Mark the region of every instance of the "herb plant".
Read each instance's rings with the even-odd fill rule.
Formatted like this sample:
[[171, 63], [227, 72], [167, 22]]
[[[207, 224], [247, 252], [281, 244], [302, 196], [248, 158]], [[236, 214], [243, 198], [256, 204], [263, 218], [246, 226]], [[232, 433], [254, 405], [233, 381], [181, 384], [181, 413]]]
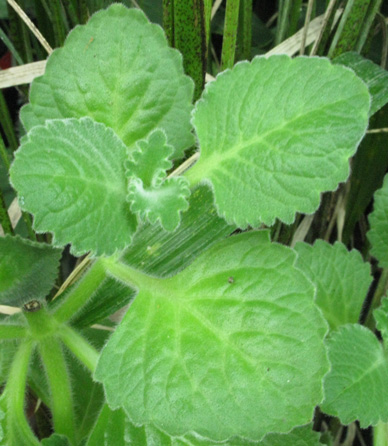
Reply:
[[[160, 27], [150, 23], [142, 12], [116, 4], [92, 16], [88, 23], [71, 31], [64, 45], [49, 57], [45, 74], [31, 84], [30, 103], [22, 109], [21, 119], [26, 131], [11, 167], [10, 178], [23, 210], [33, 214], [35, 232], [52, 234], [52, 245], [7, 236], [0, 238], [0, 303], [21, 307], [24, 311], [1, 321], [0, 332], [8, 369], [6, 384], [0, 400], [1, 445], [40, 445], [24, 414], [24, 399], [27, 382], [50, 408], [55, 433], [41, 444], [48, 445], [235, 445], [319, 445], [319, 434], [311, 426], [316, 406], [346, 424], [358, 419], [361, 427], [388, 423], [388, 363], [387, 359], [388, 305], [385, 299], [374, 315], [383, 343], [369, 329], [357, 323], [371, 279], [369, 266], [356, 251], [349, 252], [342, 243], [297, 243], [294, 249], [271, 241], [269, 228], [279, 221], [292, 224], [297, 213], [313, 214], [319, 206], [321, 193], [334, 190], [349, 176], [349, 162], [366, 132], [370, 115], [385, 105], [387, 82], [372, 90], [376, 70], [384, 71], [356, 55], [332, 63], [326, 58], [277, 56], [253, 58], [219, 74], [192, 108], [193, 82], [184, 74], [180, 52], [170, 48]], [[369, 236], [373, 254], [385, 269], [388, 265], [388, 180], [376, 195]], [[54, 283], [61, 254], [66, 243], [74, 256], [88, 255], [81, 264], [81, 277], [57, 298], [45, 301]], [[111, 336], [96, 335], [90, 327], [130, 301], [129, 309]], [[85, 379], [85, 388], [99, 397], [98, 415], [80, 410], [73, 387], [82, 385], [75, 370]], [[31, 363], [41, 361], [47, 382], [29, 373]], [[197, 152], [182, 163], [185, 152], [195, 144]], [[204, 214], [213, 216], [204, 226], [201, 219]], [[164, 243], [152, 241], [156, 232]], [[352, 65], [361, 78], [344, 65]], [[192, 235], [184, 239], [189, 227]]]

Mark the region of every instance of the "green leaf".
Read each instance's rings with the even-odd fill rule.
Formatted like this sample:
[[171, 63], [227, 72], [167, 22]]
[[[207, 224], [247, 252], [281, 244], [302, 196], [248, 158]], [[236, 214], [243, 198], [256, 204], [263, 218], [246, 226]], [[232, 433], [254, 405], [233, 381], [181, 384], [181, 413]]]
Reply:
[[319, 433], [312, 431], [312, 424], [304, 426], [298, 427], [293, 430], [289, 433], [285, 434], [269, 434], [258, 446], [320, 446], [321, 444], [319, 440], [320, 436]]
[[213, 185], [217, 210], [226, 220], [244, 228], [248, 225], [257, 227], [262, 223], [272, 225], [277, 217], [285, 223], [292, 223], [296, 212], [313, 213], [319, 205], [321, 192], [335, 189], [340, 181], [345, 181], [349, 173], [349, 157], [353, 155], [367, 127], [370, 97], [366, 86], [353, 72], [341, 66], [333, 65], [326, 59], [301, 57], [292, 59], [284, 55], [268, 57], [257, 57], [251, 62], [239, 63], [234, 68], [219, 75], [215, 81], [208, 84], [202, 99], [198, 102], [194, 111], [193, 123], [197, 133], [201, 152], [200, 160], [186, 174], [192, 185], [205, 180]]
[[328, 339], [329, 357], [332, 367], [324, 382], [325, 400], [321, 407], [323, 411], [331, 415], [339, 417], [341, 423], [346, 425], [358, 419], [361, 427], [365, 428], [370, 425], [376, 425], [379, 421], [388, 422], [388, 362], [383, 348], [373, 333], [363, 326], [355, 324], [343, 326]]
[[322, 240], [317, 240], [313, 246], [303, 243], [297, 243], [295, 249], [298, 254], [298, 259], [296, 264], [307, 276], [317, 288], [316, 303], [321, 309], [330, 326], [333, 330], [344, 324], [357, 322], [372, 279], [370, 272], [370, 264], [364, 262], [359, 252], [355, 250], [349, 252], [343, 244], [338, 242], [333, 245], [328, 244]]
[[373, 315], [376, 321], [376, 325], [377, 329], [381, 332], [385, 345], [387, 346], [388, 340], [388, 299], [386, 296], [382, 301], [380, 307], [373, 312]]
[[188, 209], [187, 199], [190, 194], [188, 182], [184, 177], [174, 177], [166, 179], [166, 171], [172, 167], [170, 157], [174, 151], [173, 147], [167, 144], [166, 136], [163, 130], [157, 129], [150, 134], [147, 140], [137, 142], [138, 149], [132, 153], [132, 160], [126, 161], [126, 174], [128, 178], [128, 200], [130, 204], [131, 211], [138, 215], [143, 222], [147, 220], [154, 225], [159, 220], [162, 227], [167, 230], [174, 231], [180, 224], [180, 212]]
[[110, 410], [108, 405], [105, 405], [90, 436], [86, 446], [109, 446], [150, 445], [173, 446], [209, 446], [214, 445], [237, 446], [319, 446], [319, 434], [312, 431], [311, 425], [299, 427], [287, 434], [270, 434], [261, 442], [254, 442], [247, 440], [236, 438], [221, 443], [212, 441], [206, 438], [193, 434], [189, 434], [182, 437], [172, 437], [151, 425], [135, 426], [126, 416], [123, 410], [119, 409], [115, 411]]
[[172, 436], [179, 436], [191, 431], [218, 441], [237, 435], [258, 441], [269, 432], [286, 432], [295, 426], [308, 423], [312, 417], [313, 408], [322, 398], [322, 379], [328, 368], [323, 339], [328, 328], [314, 301], [314, 287], [294, 265], [296, 254], [287, 247], [270, 243], [268, 232], [251, 232], [232, 237], [210, 248], [184, 271], [169, 279], [153, 279], [151, 289], [141, 289], [125, 317], [102, 352], [95, 375], [96, 379], [104, 384], [108, 403], [113, 409], [122, 406], [134, 424], [152, 423]]
[[[189, 210], [182, 214], [182, 222], [175, 232], [166, 232], [162, 228], [147, 224], [143, 225], [135, 235], [132, 244], [123, 253], [120, 260], [124, 263], [148, 273], [153, 276], [164, 277], [174, 274], [186, 267], [205, 250], [234, 231], [235, 227], [227, 225], [224, 219], [218, 217], [214, 207], [212, 193], [205, 185], [195, 189], [189, 198]], [[109, 277], [103, 283], [81, 311], [72, 319], [72, 323], [78, 326], [89, 326], [112, 314], [125, 306], [134, 295], [134, 291], [127, 286]]]
[[52, 246], [42, 243], [33, 242], [19, 237], [6, 236], [0, 238], [0, 303], [13, 306], [21, 306], [25, 303], [33, 299], [43, 300], [52, 288], [58, 273], [59, 263], [61, 256], [61, 250], [53, 248]]
[[56, 434], [52, 434], [49, 438], [42, 440], [42, 446], [70, 446], [69, 440], [65, 436]]
[[174, 146], [176, 158], [182, 156], [183, 150], [193, 144], [190, 121], [191, 103], [193, 92], [193, 82], [183, 74], [182, 58], [178, 51], [169, 48], [162, 30], [159, 26], [149, 23], [142, 11], [115, 4], [105, 10], [94, 14], [85, 26], [77, 26], [67, 37], [64, 47], [54, 51], [48, 60], [45, 75], [33, 81], [30, 93], [30, 104], [22, 109], [21, 118], [26, 130], [43, 123], [48, 119], [65, 118], [77, 118], [88, 116], [112, 128], [128, 147], [132, 147], [137, 140], [144, 139], [156, 126], [165, 129], [170, 144]]
[[381, 267], [386, 268], [388, 267], [388, 175], [386, 175], [384, 179], [383, 187], [376, 192], [374, 196], [374, 211], [369, 215], [370, 231], [366, 234], [372, 246], [371, 250], [371, 254], [376, 257]]
[[34, 227], [37, 232], [52, 232], [54, 236], [53, 244], [59, 247], [72, 242], [71, 252], [76, 256], [91, 251], [96, 255], [109, 255], [128, 246], [137, 226], [136, 217], [130, 213], [126, 199], [126, 180], [124, 168], [124, 162], [126, 158], [126, 147], [111, 129], [88, 118], [48, 121], [45, 126], [39, 126], [31, 130], [16, 153], [10, 173], [13, 186], [18, 192], [21, 207], [34, 215]]
[[347, 52], [334, 59], [332, 63], [343, 65], [353, 69], [358, 76], [365, 82], [369, 89], [372, 101], [369, 115], [371, 116], [383, 107], [388, 101], [388, 71], [375, 64], [371, 61], [354, 52]]

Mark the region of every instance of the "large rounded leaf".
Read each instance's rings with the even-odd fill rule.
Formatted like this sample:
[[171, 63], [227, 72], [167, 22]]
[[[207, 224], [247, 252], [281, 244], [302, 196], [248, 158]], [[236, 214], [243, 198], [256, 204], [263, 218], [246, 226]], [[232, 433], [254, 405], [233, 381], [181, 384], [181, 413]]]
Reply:
[[298, 253], [297, 265], [317, 287], [316, 303], [321, 309], [329, 324], [331, 329], [335, 329], [342, 325], [349, 323], [356, 323], [359, 319], [363, 303], [366, 297], [372, 278], [370, 272], [370, 264], [363, 261], [361, 254], [356, 249], [349, 252], [344, 244], [337, 242], [333, 245], [318, 239], [313, 246], [303, 243], [297, 243], [295, 249]]
[[210, 182], [214, 190], [216, 205], [220, 214], [229, 222], [233, 222], [242, 227], [249, 225], [257, 227], [262, 223], [270, 225], [278, 218], [287, 223], [292, 223], [296, 212], [311, 213], [319, 206], [321, 192], [335, 189], [339, 182], [346, 180], [349, 173], [348, 159], [353, 155], [367, 127], [370, 98], [366, 85], [348, 68], [332, 65], [328, 59], [302, 57], [293, 59], [282, 55], [268, 58], [258, 57], [250, 63], [244, 62], [219, 75], [214, 82], [209, 83], [202, 98], [196, 105], [193, 120], [200, 146], [200, 160], [186, 174], [193, 185], [201, 181]]
[[371, 425], [376, 425], [379, 421], [388, 422], [388, 366], [387, 353], [374, 334], [365, 327], [357, 324], [341, 326], [338, 331], [333, 333], [328, 342], [329, 352], [329, 357], [332, 367], [324, 382], [325, 394], [325, 400], [321, 407], [324, 412], [337, 417], [346, 425], [358, 419], [361, 427], [365, 428]]
[[31, 130], [16, 153], [11, 170], [11, 180], [14, 187], [18, 192], [21, 207], [34, 215], [34, 227], [37, 232], [52, 232], [54, 236], [53, 244], [59, 247], [72, 242], [72, 251], [76, 256], [91, 251], [97, 255], [109, 255], [129, 245], [137, 224], [136, 216], [131, 213], [126, 199], [127, 189], [124, 162], [127, 156], [125, 145], [111, 129], [88, 118], [79, 119], [57, 120], [48, 121], [45, 126], [37, 126]]
[[108, 403], [114, 408], [122, 406], [134, 424], [152, 423], [174, 437], [192, 431], [214, 440], [223, 440], [236, 435], [258, 441], [269, 432], [287, 432], [295, 426], [306, 424], [312, 419], [314, 407], [322, 399], [322, 379], [328, 368], [323, 339], [328, 328], [314, 301], [314, 287], [294, 265], [296, 254], [287, 247], [270, 243], [267, 232], [251, 232], [232, 237], [212, 247], [185, 270], [172, 278], [151, 280], [150, 285], [142, 288], [125, 317], [102, 352], [95, 376], [105, 387]]
[[165, 130], [169, 142], [176, 150], [175, 156], [181, 156], [184, 149], [191, 145], [193, 140], [190, 130], [190, 118], [193, 83], [183, 72], [182, 58], [177, 51], [169, 48], [162, 30], [159, 26], [149, 23], [143, 12], [135, 9], [129, 9], [119, 4], [114, 4], [106, 10], [96, 13], [85, 26], [78, 26], [69, 34], [63, 48], [55, 50], [48, 60], [44, 76], [37, 79], [32, 83], [30, 94], [30, 104], [23, 108], [21, 115], [22, 122], [28, 131], [35, 125], [44, 124], [47, 119], [64, 118], [77, 118], [88, 116], [114, 129], [127, 146], [132, 146], [137, 140], [145, 138], [154, 128], [159, 127]]

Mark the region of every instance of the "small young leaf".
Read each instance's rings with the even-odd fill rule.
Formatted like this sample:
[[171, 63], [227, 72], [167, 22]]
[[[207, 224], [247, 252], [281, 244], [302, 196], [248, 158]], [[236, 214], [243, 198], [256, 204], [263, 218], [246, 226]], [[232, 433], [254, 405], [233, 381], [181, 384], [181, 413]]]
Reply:
[[61, 256], [61, 250], [56, 249], [49, 245], [30, 241], [19, 237], [6, 236], [0, 238], [0, 303], [2, 304], [21, 307], [25, 303], [33, 299], [42, 300], [49, 292], [53, 286], [58, 273], [59, 263]]
[[229, 446], [320, 446], [318, 433], [312, 431], [311, 425], [299, 427], [286, 434], [270, 434], [261, 442], [251, 441], [239, 438], [230, 439], [225, 442], [214, 442], [208, 439], [192, 433], [181, 437], [172, 437], [151, 425], [135, 426], [128, 418], [122, 409], [112, 411], [107, 404], [105, 405], [90, 436], [86, 446], [111, 446], [152, 445], [175, 446], [214, 446], [218, 445]]
[[343, 65], [353, 69], [358, 76], [367, 84], [372, 100], [371, 106], [369, 114], [371, 116], [384, 106], [388, 101], [388, 71], [379, 66], [355, 52], [348, 52], [342, 54], [334, 59], [332, 63]]
[[196, 130], [200, 146], [200, 160], [185, 174], [192, 184], [209, 180], [213, 187], [218, 211], [229, 222], [234, 222], [243, 229], [248, 225], [257, 227], [262, 223], [271, 226], [277, 217], [287, 224], [293, 222], [296, 212], [313, 213], [319, 205], [321, 192], [335, 189], [340, 181], [344, 181], [349, 173], [348, 159], [353, 155], [367, 127], [370, 98], [366, 85], [350, 70], [338, 65], [333, 65], [326, 59], [301, 57], [292, 59], [284, 55], [268, 57], [257, 57], [251, 62], [239, 63], [234, 68], [219, 75], [215, 81], [208, 84], [203, 96], [194, 109], [193, 123]]
[[12, 184], [19, 194], [19, 200], [21, 207], [34, 215], [34, 227], [37, 232], [52, 232], [54, 236], [53, 244], [59, 247], [72, 242], [71, 252], [78, 256], [91, 250], [95, 255], [109, 255], [128, 246], [136, 229], [137, 223], [136, 217], [130, 213], [126, 199], [126, 180], [124, 168], [124, 162], [126, 158], [126, 147], [111, 129], [89, 118], [73, 119], [48, 121], [45, 126], [39, 126], [31, 130], [16, 153], [14, 162], [10, 172]]
[[175, 149], [175, 157], [181, 157], [184, 149], [193, 144], [190, 121], [191, 103], [193, 92], [193, 81], [183, 74], [182, 56], [175, 50], [169, 47], [162, 30], [159, 26], [149, 23], [143, 12], [136, 9], [129, 9], [119, 4], [114, 4], [107, 9], [94, 14], [85, 26], [78, 26], [72, 30], [66, 40], [63, 48], [55, 50], [48, 60], [45, 74], [33, 81], [30, 93], [30, 103], [21, 110], [21, 119], [27, 131], [34, 126], [44, 124], [47, 119], [77, 118], [88, 116], [112, 128], [128, 147], [132, 147], [137, 140], [145, 138], [155, 127], [162, 127], [167, 134], [169, 142]]
[[343, 244], [337, 242], [333, 246], [321, 240], [317, 240], [313, 246], [303, 243], [299, 243], [295, 246], [298, 256], [297, 265], [317, 287], [316, 303], [321, 309], [330, 326], [333, 330], [344, 324], [357, 322], [369, 287], [372, 280], [369, 263], [364, 262], [359, 252], [355, 250], [349, 252]]
[[321, 407], [323, 411], [331, 415], [339, 417], [341, 423], [346, 425], [358, 419], [361, 427], [365, 428], [371, 425], [376, 425], [379, 421], [388, 422], [388, 362], [383, 348], [373, 333], [363, 326], [355, 324], [343, 326], [328, 339], [329, 357], [332, 367], [324, 382], [325, 399]]
[[379, 262], [379, 265], [384, 268], [388, 268], [388, 175], [386, 175], [384, 180], [383, 187], [376, 192], [374, 196], [374, 211], [369, 215], [370, 231], [366, 234], [372, 246], [371, 251], [372, 255], [376, 257]]
[[323, 340], [328, 327], [314, 302], [314, 287], [294, 265], [296, 254], [287, 247], [270, 243], [268, 232], [251, 232], [232, 237], [212, 247], [182, 272], [171, 278], [157, 280], [157, 285], [141, 290], [121, 323], [103, 350], [95, 374], [96, 379], [104, 384], [108, 403], [113, 409], [122, 406], [134, 424], [152, 423], [172, 436], [180, 436], [192, 431], [218, 442], [236, 435], [259, 441], [269, 432], [286, 432], [295, 426], [308, 423], [312, 417], [312, 409], [322, 398], [322, 379], [328, 368]]
[[131, 211], [137, 214], [143, 221], [147, 220], [154, 225], [158, 219], [165, 230], [174, 231], [180, 224], [180, 212], [188, 209], [187, 199], [190, 194], [188, 182], [185, 178], [181, 177], [166, 178], [166, 171], [172, 167], [170, 158], [174, 151], [173, 147], [167, 144], [166, 134], [159, 129], [151, 133], [147, 140], [137, 142], [138, 150], [132, 153], [132, 159], [126, 162], [126, 174], [128, 178], [128, 200], [130, 204]]

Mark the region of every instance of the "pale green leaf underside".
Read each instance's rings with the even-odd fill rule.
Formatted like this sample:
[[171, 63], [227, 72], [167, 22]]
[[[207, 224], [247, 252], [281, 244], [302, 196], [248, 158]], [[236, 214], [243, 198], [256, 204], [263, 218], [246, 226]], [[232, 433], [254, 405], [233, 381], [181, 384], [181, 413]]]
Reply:
[[364, 262], [359, 252], [355, 250], [349, 252], [343, 244], [337, 242], [333, 246], [321, 240], [317, 240], [313, 246], [303, 243], [299, 243], [295, 246], [298, 256], [297, 265], [317, 287], [316, 303], [321, 309], [331, 328], [335, 329], [342, 325], [349, 323], [356, 323], [359, 319], [362, 306], [372, 279], [369, 264]]
[[53, 286], [58, 272], [61, 250], [56, 249], [49, 245], [41, 243], [36, 243], [17, 237], [6, 236], [0, 238], [0, 303], [5, 305], [20, 306], [32, 299], [43, 299], [49, 292]]
[[34, 227], [37, 232], [52, 232], [54, 236], [54, 245], [61, 246], [72, 242], [71, 250], [76, 256], [91, 251], [96, 255], [109, 255], [128, 246], [137, 225], [136, 217], [130, 213], [129, 206], [126, 200], [126, 180], [124, 168], [124, 162], [126, 158], [126, 147], [111, 129], [86, 117], [79, 120], [75, 119], [48, 121], [45, 126], [38, 126], [31, 130], [16, 153], [14, 162], [11, 168], [11, 181], [18, 194], [21, 207], [34, 215]]
[[67, 37], [64, 47], [54, 51], [48, 60], [45, 75], [33, 81], [30, 93], [30, 104], [22, 109], [21, 120], [28, 131], [34, 126], [44, 124], [47, 119], [77, 118], [88, 116], [112, 128], [128, 147], [132, 147], [137, 140], [145, 138], [150, 131], [157, 127], [163, 128], [167, 134], [169, 142], [176, 149], [175, 156], [180, 157], [185, 149], [193, 143], [190, 121], [191, 103], [193, 91], [193, 82], [183, 74], [182, 55], [169, 47], [162, 30], [159, 26], [149, 23], [142, 11], [116, 4], [93, 15], [86, 26], [77, 26]]
[[191, 433], [181, 437], [172, 437], [151, 425], [135, 426], [126, 416], [123, 410], [119, 409], [115, 411], [110, 410], [108, 406], [105, 405], [90, 436], [86, 446], [128, 446], [132, 445], [136, 446], [210, 446], [214, 445], [233, 446], [319, 446], [319, 434], [312, 431], [311, 425], [299, 427], [287, 434], [270, 434], [261, 442], [254, 442], [242, 439], [231, 439], [221, 443], [212, 441], [208, 439]]
[[166, 179], [166, 171], [172, 167], [170, 158], [174, 151], [173, 147], [167, 144], [166, 136], [163, 130], [157, 129], [150, 134], [147, 140], [137, 142], [137, 150], [132, 153], [132, 159], [126, 162], [126, 174], [128, 178], [128, 200], [132, 212], [136, 213], [143, 221], [148, 221], [153, 224], [159, 221], [163, 228], [170, 231], [176, 230], [180, 223], [180, 212], [188, 209], [188, 203], [187, 199], [190, 194], [188, 181], [182, 177], [174, 177]]
[[372, 332], [363, 326], [355, 324], [341, 327], [338, 331], [334, 332], [328, 343], [329, 351], [329, 357], [332, 367], [324, 382], [325, 400], [321, 407], [324, 412], [339, 417], [342, 423], [346, 425], [358, 419], [362, 428], [372, 425], [376, 425], [379, 421], [388, 422], [388, 363], [382, 346]]
[[353, 72], [341, 66], [332, 65], [328, 59], [299, 57], [294, 59], [283, 56], [257, 57], [250, 63], [244, 62], [219, 75], [215, 81], [208, 84], [201, 100], [196, 105], [193, 120], [200, 146], [200, 160], [186, 174], [192, 184], [209, 180], [214, 189], [215, 201], [219, 212], [229, 222], [234, 222], [241, 227], [249, 225], [257, 227], [262, 223], [270, 225], [278, 218], [287, 223], [292, 223], [296, 212], [313, 213], [319, 205], [321, 192], [335, 189], [340, 181], [345, 181], [349, 173], [348, 159], [353, 155], [367, 127], [370, 98], [367, 87]]
[[258, 440], [271, 431], [286, 432], [295, 426], [308, 423], [312, 417], [312, 409], [322, 398], [321, 381], [328, 367], [323, 341], [327, 328], [326, 323], [314, 303], [314, 288], [302, 273], [294, 267], [295, 253], [286, 247], [270, 243], [267, 232], [254, 232], [235, 236], [213, 246], [184, 271], [170, 279], [161, 279], [160, 288], [140, 292], [120, 325], [102, 352], [95, 377], [104, 383], [108, 402], [114, 408], [122, 406], [135, 424], [152, 423], [175, 437], [192, 431], [215, 440], [223, 440], [235, 436]]
[[372, 246], [371, 251], [372, 255], [376, 257], [381, 267], [388, 268], [388, 176], [387, 174], [384, 180], [383, 187], [374, 194], [374, 211], [369, 215], [370, 231], [366, 234]]

